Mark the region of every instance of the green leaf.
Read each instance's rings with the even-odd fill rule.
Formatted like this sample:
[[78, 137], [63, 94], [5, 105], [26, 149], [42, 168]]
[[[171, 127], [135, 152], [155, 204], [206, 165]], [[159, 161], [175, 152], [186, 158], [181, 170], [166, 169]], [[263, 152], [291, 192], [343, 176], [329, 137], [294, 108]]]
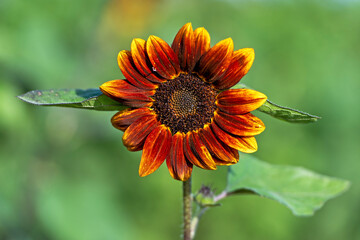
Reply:
[[[281, 106], [272, 102], [268, 99], [262, 106], [257, 109], [259, 111], [267, 114], [278, 119], [293, 123], [309, 123], [314, 122], [320, 119], [320, 117], [307, 113], [302, 111], [287, 107]], [[244, 88], [250, 88], [245, 85], [246, 84], [239, 83], [234, 86], [235, 89]]]
[[308, 123], [317, 121], [320, 117], [304, 112], [294, 109], [278, 105], [268, 100], [265, 103], [257, 109], [258, 111], [271, 115], [271, 116], [288, 122], [299, 123]]
[[312, 216], [317, 209], [321, 208], [326, 201], [339, 195], [348, 189], [350, 184], [348, 181], [322, 175], [315, 173], [300, 167], [272, 165], [261, 161], [249, 155], [242, 154], [238, 164], [234, 165], [229, 168], [228, 179], [226, 191], [230, 194], [234, 194], [243, 192], [248, 193], [249, 191], [254, 193], [277, 201], [291, 209], [294, 215], [299, 216]]
[[28, 92], [17, 97], [24, 101], [31, 104], [43, 106], [52, 106], [63, 107], [78, 108], [94, 110], [108, 111], [121, 110], [127, 108], [120, 103], [110, 98], [105, 95], [98, 89], [88, 89], [84, 90], [80, 89], [59, 89], [55, 90], [36, 90]]

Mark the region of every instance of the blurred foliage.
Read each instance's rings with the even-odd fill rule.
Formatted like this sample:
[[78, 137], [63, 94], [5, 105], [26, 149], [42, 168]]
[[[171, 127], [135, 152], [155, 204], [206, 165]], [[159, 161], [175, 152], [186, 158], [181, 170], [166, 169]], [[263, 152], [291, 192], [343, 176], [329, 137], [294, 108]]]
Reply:
[[[212, 209], [203, 217], [198, 230], [197, 239], [300, 239], [360, 239], [360, 207], [360, 191], [358, 174], [360, 150], [359, 101], [360, 77], [360, 5], [358, 1], [260, 1], [214, 1], [114, 0], [110, 1], [96, 0], [81, 1], [59, 0], [0, 0], [0, 239], [67, 239], [71, 240], [112, 239], [176, 239], [181, 233], [181, 183], [172, 179], [164, 165], [155, 173], [145, 178], [138, 177], [138, 166], [141, 152], [130, 153], [122, 146], [121, 133], [110, 125], [111, 112], [98, 112], [64, 109], [41, 108], [23, 103], [14, 97], [30, 90], [56, 88], [94, 88], [106, 81], [123, 77], [116, 63], [117, 52], [129, 48], [133, 37], [147, 38], [151, 33], [171, 42], [178, 29], [185, 23], [191, 21], [195, 27], [205, 26], [212, 38], [212, 45], [224, 38], [233, 37], [235, 48], [254, 47], [256, 54], [254, 65], [243, 82], [264, 93], [275, 102], [307, 111], [323, 117], [318, 123], [307, 125], [295, 125], [282, 122], [259, 113], [268, 129], [258, 137], [259, 151], [254, 155], [275, 163], [302, 166], [324, 174], [349, 179], [353, 187], [343, 196], [332, 200], [311, 218], [295, 218], [288, 209], [273, 201], [252, 196], [237, 197], [226, 199], [221, 207]], [[219, 190], [225, 187], [226, 167], [216, 171], [194, 170], [194, 191], [203, 183], [210, 184]]]

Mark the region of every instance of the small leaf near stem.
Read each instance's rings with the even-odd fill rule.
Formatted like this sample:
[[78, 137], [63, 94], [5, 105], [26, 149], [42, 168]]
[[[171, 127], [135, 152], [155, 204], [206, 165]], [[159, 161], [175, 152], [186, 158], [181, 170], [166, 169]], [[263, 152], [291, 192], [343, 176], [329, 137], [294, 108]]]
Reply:
[[[235, 195], [252, 194], [269, 198], [277, 201], [291, 209], [294, 215], [299, 216], [309, 216], [313, 215], [315, 211], [322, 207], [326, 201], [339, 195], [346, 191], [351, 184], [347, 181], [318, 174], [300, 167], [282, 166], [272, 165], [258, 160], [254, 157], [247, 154], [242, 154], [240, 162], [229, 167], [227, 188], [218, 195], [214, 195], [211, 189], [203, 186], [195, 196], [195, 200], [197, 207], [191, 223], [192, 232], [195, 234], [199, 222], [203, 214], [212, 207], [216, 206], [220, 206], [219, 201], [229, 196]], [[209, 192], [212, 194], [203, 194]]]

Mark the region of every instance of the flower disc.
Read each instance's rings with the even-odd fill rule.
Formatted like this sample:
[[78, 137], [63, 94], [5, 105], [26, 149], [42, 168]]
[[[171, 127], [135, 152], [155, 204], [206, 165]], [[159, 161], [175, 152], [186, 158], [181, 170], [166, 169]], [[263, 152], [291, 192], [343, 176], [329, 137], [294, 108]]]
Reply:
[[176, 78], [161, 84], [153, 97], [154, 101], [153, 106], [154, 111], [157, 113], [160, 123], [164, 124], [170, 128], [172, 134], [179, 132], [186, 133], [203, 127], [206, 123], [210, 123], [216, 109], [215, 103], [217, 92], [211, 85], [205, 82], [195, 74], [181, 74]]

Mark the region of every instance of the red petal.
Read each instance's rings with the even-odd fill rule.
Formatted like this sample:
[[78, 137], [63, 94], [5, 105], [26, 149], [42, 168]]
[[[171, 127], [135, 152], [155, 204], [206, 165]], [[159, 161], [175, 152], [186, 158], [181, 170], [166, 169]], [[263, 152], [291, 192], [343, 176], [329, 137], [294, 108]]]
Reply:
[[192, 27], [191, 23], [187, 23], [181, 28], [175, 37], [175, 38], [172, 44], [172, 48], [178, 57], [180, 64], [181, 69], [187, 72], [191, 72], [194, 66], [195, 62], [194, 60], [195, 54], [194, 52], [195, 48], [194, 36]]
[[221, 77], [215, 82], [214, 81], [214, 86], [219, 89], [226, 89], [230, 88], [239, 82], [242, 77], [248, 72], [252, 65], [255, 57], [254, 50], [251, 48], [243, 48], [245, 49], [240, 49], [234, 52], [229, 66], [226, 71], [224, 75]]
[[237, 135], [240, 136], [252, 136], [257, 135], [264, 131], [265, 127], [262, 121], [261, 120], [250, 113], [245, 114], [241, 115], [231, 115], [224, 113], [220, 111], [216, 111], [214, 115], [214, 120], [217, 124], [220, 127], [224, 130], [231, 134]]
[[216, 165], [211, 155], [204, 144], [199, 137], [197, 132], [188, 132], [185, 137], [184, 142], [184, 149], [185, 155], [190, 162], [195, 165], [201, 168], [210, 170], [214, 170], [216, 169]]
[[113, 126], [118, 129], [124, 131], [134, 122], [141, 118], [145, 116], [150, 116], [156, 114], [153, 112], [148, 108], [142, 108], [134, 109], [128, 108], [117, 113], [112, 117], [111, 121]]
[[215, 135], [224, 143], [232, 148], [233, 148], [245, 153], [252, 153], [256, 151], [257, 149], [257, 145], [255, 137], [241, 137], [233, 135], [230, 134], [222, 130], [215, 123], [211, 123], [211, 127]]
[[194, 33], [195, 49], [195, 55], [194, 59], [195, 63], [196, 64], [202, 56], [203, 55], [210, 49], [210, 36], [206, 29], [202, 27], [200, 28], [195, 29]]
[[150, 36], [147, 41], [146, 46], [148, 56], [151, 63], [156, 72], [165, 78], [170, 79], [175, 78], [179, 74], [180, 70], [179, 62], [177, 57], [174, 52], [166, 42], [160, 38], [154, 36]]
[[237, 163], [239, 160], [239, 156], [237, 151], [224, 144], [218, 140], [217, 140], [208, 124], [204, 126], [204, 128], [199, 131], [199, 133], [200, 137], [212, 155], [214, 159], [216, 158], [222, 161], [230, 163]]
[[142, 149], [146, 138], [151, 132], [153, 129], [160, 125], [160, 123], [156, 120], [156, 116], [155, 115], [151, 115], [149, 116], [145, 116], [137, 120], [130, 125], [126, 130], [123, 135], [123, 144], [131, 151], [137, 151]]
[[222, 92], [217, 95], [217, 99], [216, 104], [220, 110], [229, 114], [236, 115], [247, 113], [254, 110], [258, 108], [265, 103], [267, 98], [264, 94], [254, 90], [246, 89], [231, 89]]
[[133, 85], [139, 88], [144, 89], [149, 89], [151, 90], [157, 88], [157, 85], [156, 85], [152, 83], [141, 75], [138, 71], [134, 65], [134, 63], [130, 52], [125, 50], [122, 51], [118, 53], [118, 64], [123, 74], [127, 80], [129, 82]]
[[224, 74], [228, 67], [230, 63], [233, 52], [233, 42], [231, 38], [223, 40], [218, 43], [207, 52], [203, 55], [199, 61], [199, 64], [197, 68], [198, 73], [202, 76], [209, 82], [213, 82], [218, 79]]
[[123, 105], [134, 108], [150, 107], [152, 106], [152, 102], [135, 101], [125, 101], [119, 100]]
[[142, 39], [137, 38], [132, 41], [131, 46], [131, 52], [132, 58], [136, 67], [138, 70], [142, 75], [143, 76], [151, 81], [156, 83], [160, 83], [166, 81], [166, 80], [161, 77], [155, 72], [152, 70], [152, 66], [146, 52], [146, 41]]
[[107, 82], [100, 86], [100, 90], [106, 95], [116, 100], [126, 104], [132, 107], [147, 106], [151, 104], [153, 100], [149, 97], [155, 94], [155, 90], [146, 90], [135, 87], [125, 80], [113, 80]]
[[172, 136], [172, 140], [171, 149], [168, 157], [166, 162], [171, 176], [175, 179], [183, 181], [185, 181], [190, 178], [192, 171], [193, 165], [187, 161], [184, 154], [184, 150], [183, 143], [185, 134], [183, 133], [177, 132], [176, 134]]
[[171, 145], [171, 133], [168, 127], [164, 125], [160, 125], [151, 132], [147, 137], [144, 145], [143, 150], [142, 156], [139, 169], [139, 175], [142, 177], [146, 176], [152, 173], [159, 168], [159, 167], [164, 161], [167, 157], [169, 153]]

